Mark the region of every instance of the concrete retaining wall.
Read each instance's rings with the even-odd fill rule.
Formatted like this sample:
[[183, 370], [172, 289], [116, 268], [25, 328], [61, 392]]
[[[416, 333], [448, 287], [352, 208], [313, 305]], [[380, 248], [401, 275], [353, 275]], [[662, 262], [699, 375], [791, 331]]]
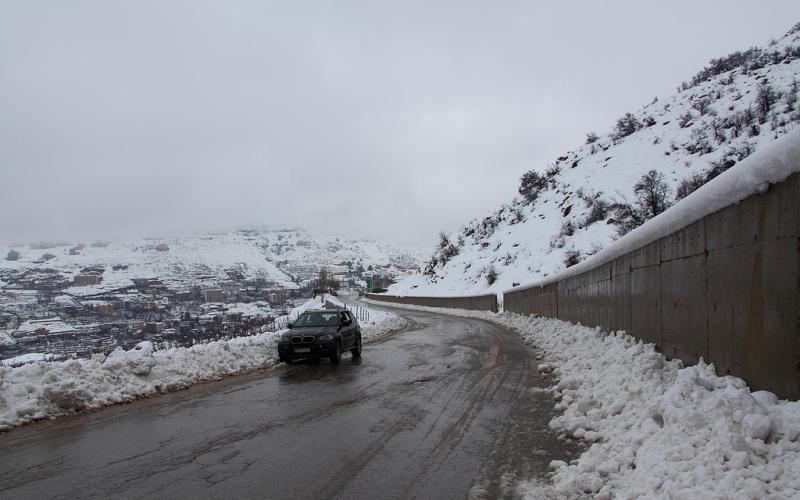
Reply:
[[636, 337], [656, 344], [665, 355], [692, 363], [701, 357], [715, 364], [718, 375], [730, 374], [743, 378], [754, 389], [767, 389], [785, 398], [800, 398], [800, 315], [798, 308], [800, 228], [800, 174], [795, 174], [767, 191], [716, 212], [670, 235], [581, 274], [541, 287], [505, 292], [504, 310], [553, 317], [609, 330], [623, 330]]
[[495, 294], [491, 294], [475, 296], [451, 297], [427, 297], [405, 296], [396, 296], [380, 294], [367, 294], [368, 299], [379, 301], [432, 307], [453, 308], [476, 310], [498, 311], [497, 297]]

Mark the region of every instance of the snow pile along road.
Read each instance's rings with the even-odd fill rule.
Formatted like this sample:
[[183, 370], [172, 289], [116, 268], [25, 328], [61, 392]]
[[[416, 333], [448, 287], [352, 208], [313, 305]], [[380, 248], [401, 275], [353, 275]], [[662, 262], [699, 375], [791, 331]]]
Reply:
[[39, 353], [30, 353], [0, 360], [0, 366], [18, 366], [34, 362], [41, 361], [46, 361], [54, 358], [55, 356], [51, 354]]
[[[140, 398], [187, 388], [195, 384], [272, 367], [277, 361], [277, 340], [287, 329], [191, 346], [157, 351], [150, 342], [143, 342], [130, 351], [118, 349], [108, 355], [98, 354], [89, 359], [78, 359], [56, 362], [40, 361], [17, 367], [0, 366], [0, 431], [38, 420], [135, 400]], [[364, 339], [373, 339], [401, 329], [406, 325], [405, 320], [394, 314], [370, 310], [370, 321], [361, 326]], [[310, 301], [291, 312], [295, 318], [304, 310], [319, 306], [318, 302]]]
[[[555, 319], [530, 317], [517, 314], [423, 308], [430, 311], [490, 320], [515, 330], [543, 354], [538, 370], [553, 374], [552, 394], [562, 415], [551, 420], [552, 429], [586, 442], [589, 448], [572, 463], [553, 462], [552, 494], [573, 497], [589, 493], [598, 498], [672, 497], [677, 498], [797, 498], [800, 494], [800, 402], [778, 400], [774, 394], [764, 391], [751, 392], [743, 380], [731, 376], [717, 377], [712, 366], [704, 363], [685, 368], [679, 360], [668, 361], [650, 344], [645, 344], [623, 333], [608, 333]], [[520, 492], [536, 499], [543, 495], [541, 483], [519, 484]]]
[[399, 332], [407, 326], [407, 321], [403, 318], [395, 314], [371, 309], [369, 310], [370, 319], [361, 323], [362, 338], [365, 343], [382, 338], [393, 333]]
[[0, 367], [0, 430], [6, 430], [12, 427], [44, 418], [131, 401], [139, 398], [183, 389], [198, 383], [270, 367], [277, 361], [276, 341], [280, 332], [224, 340], [182, 348], [154, 351], [151, 342], [143, 342], [130, 352], [118, 349], [108, 355], [96, 354], [90, 359], [77, 359], [58, 362], [38, 362], [18, 367]]

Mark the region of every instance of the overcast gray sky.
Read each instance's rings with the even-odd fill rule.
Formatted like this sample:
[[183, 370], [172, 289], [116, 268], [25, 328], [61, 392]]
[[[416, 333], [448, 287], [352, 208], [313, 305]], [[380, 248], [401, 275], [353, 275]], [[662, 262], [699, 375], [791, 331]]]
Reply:
[[524, 170], [545, 168], [556, 156], [582, 143], [586, 131], [606, 132], [618, 116], [672, 91], [713, 58], [778, 38], [800, 19], [800, 1], [693, 1], [537, 2], [435, 1], [372, 2], [164, 1], [0, 0], [0, 241], [181, 233], [254, 224], [294, 224], [331, 233], [332, 223], [361, 235], [433, 236], [440, 229], [451, 230], [511, 199]]

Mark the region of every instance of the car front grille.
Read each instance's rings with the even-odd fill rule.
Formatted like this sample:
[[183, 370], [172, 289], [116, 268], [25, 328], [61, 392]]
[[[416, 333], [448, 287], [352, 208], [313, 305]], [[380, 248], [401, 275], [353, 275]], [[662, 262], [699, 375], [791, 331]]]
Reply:
[[316, 338], [313, 336], [295, 336], [291, 337], [291, 343], [296, 344], [312, 344], [314, 343]]

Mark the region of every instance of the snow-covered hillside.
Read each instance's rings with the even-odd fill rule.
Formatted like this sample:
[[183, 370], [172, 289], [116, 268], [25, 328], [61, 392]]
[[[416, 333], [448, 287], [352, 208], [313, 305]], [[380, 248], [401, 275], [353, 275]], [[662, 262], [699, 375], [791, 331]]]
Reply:
[[[800, 123], [799, 85], [800, 75], [800, 23], [787, 34], [767, 46], [715, 59], [689, 82], [680, 85], [677, 93], [665, 99], [655, 99], [634, 113], [624, 113], [614, 128], [605, 135], [588, 133], [584, 144], [556, 159], [552, 164], [529, 175], [527, 189], [517, 198], [486, 217], [472, 221], [455, 233], [444, 235], [425, 272], [415, 274], [390, 287], [390, 293], [413, 295], [459, 295], [501, 290], [545, 278], [598, 252], [622, 233], [674, 203], [746, 157], [786, 134]], [[635, 186], [651, 170], [656, 170], [655, 185], [663, 189], [665, 206], [652, 213], [638, 209]]]
[[[16, 276], [27, 271], [54, 270], [70, 281], [87, 270], [102, 274], [102, 283], [70, 287], [70, 294], [89, 295], [133, 285], [133, 280], [139, 278], [156, 278], [173, 289], [218, 282], [230, 279], [263, 279], [280, 287], [292, 289], [317, 275], [321, 266], [331, 267], [333, 271], [349, 262], [354, 268], [360, 265], [365, 269], [372, 267], [390, 275], [403, 275], [419, 265], [433, 245], [418, 241], [379, 242], [366, 239], [341, 239], [334, 236], [313, 235], [300, 228], [241, 230], [177, 238], [147, 239], [126, 239], [106, 242], [62, 243], [23, 245], [0, 244], [0, 277], [12, 273]], [[8, 260], [9, 252], [18, 254], [17, 260]]]

